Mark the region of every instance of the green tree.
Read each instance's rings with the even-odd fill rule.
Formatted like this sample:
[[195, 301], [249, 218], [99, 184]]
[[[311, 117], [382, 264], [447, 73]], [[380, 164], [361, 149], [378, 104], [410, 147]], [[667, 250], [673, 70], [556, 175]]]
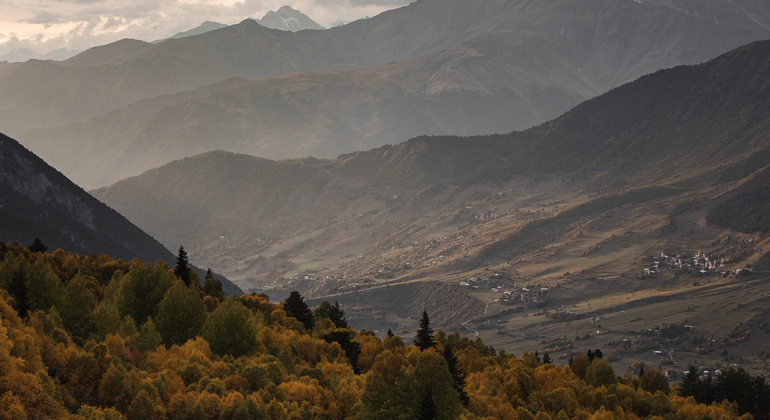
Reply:
[[183, 281], [187, 287], [190, 287], [190, 272], [188, 256], [187, 252], [184, 250], [183, 246], [180, 246], [178, 253], [176, 264], [174, 271], [175, 276]]
[[158, 305], [174, 282], [174, 275], [167, 265], [159, 261], [155, 266], [138, 262], [132, 263], [128, 272], [118, 280], [120, 284], [116, 299], [116, 304], [121, 316], [130, 315], [137, 325], [141, 325], [150, 317], [156, 316]]
[[679, 386], [678, 393], [680, 396], [687, 397], [691, 396], [695, 397], [697, 394], [699, 378], [699, 372], [697, 367], [691, 365], [688, 370], [681, 382]]
[[415, 345], [422, 350], [435, 347], [435, 344], [433, 335], [433, 331], [430, 326], [430, 321], [428, 316], [427, 311], [424, 311], [419, 325], [419, 329], [416, 336], [414, 340]]
[[452, 346], [448, 344], [444, 349], [443, 356], [447, 364], [448, 369], [453, 379], [453, 385], [458, 394], [463, 405], [467, 406], [469, 402], [469, 398], [465, 389], [465, 375], [462, 370], [458, 365], [458, 362], [452, 350]]
[[315, 317], [321, 319], [327, 319], [331, 320], [335, 327], [340, 328], [347, 328], [348, 326], [344, 316], [344, 311], [340, 307], [339, 303], [335, 301], [335, 305], [331, 305], [328, 301], [324, 301], [315, 309]]
[[166, 346], [170, 347], [175, 344], [180, 345], [200, 334], [206, 318], [206, 310], [198, 292], [191, 290], [178, 280], [166, 293], [158, 306], [158, 312], [155, 319], [156, 327]]
[[140, 351], [147, 351], [155, 349], [162, 344], [162, 338], [157, 330], [152, 318], [148, 318], [146, 322], [142, 324], [139, 330], [139, 334], [135, 342], [136, 345]]
[[553, 361], [546, 350], [543, 356], [542, 364], [552, 364], [553, 362]]
[[350, 362], [355, 374], [360, 374], [360, 368], [358, 363], [358, 359], [361, 352], [359, 343], [351, 340], [351, 334], [350, 330], [345, 330], [341, 331], [332, 331], [328, 334], [324, 335], [323, 339], [330, 343], [334, 342], [338, 343], [345, 353]]
[[596, 387], [612, 385], [617, 382], [617, 378], [611, 365], [603, 358], [594, 358], [593, 362], [591, 362], [586, 371], [585, 378], [586, 382]]
[[91, 291], [88, 287], [89, 282], [88, 277], [81, 273], [75, 276], [64, 290], [63, 301], [59, 311], [65, 328], [72, 336], [84, 341], [93, 330], [94, 324], [94, 309], [96, 305], [96, 299]]
[[[446, 360], [440, 355], [434, 351], [429, 350], [421, 352], [418, 357], [412, 375], [417, 385], [415, 390], [428, 389], [432, 394], [432, 398], [437, 408], [437, 413], [436, 418], [440, 420], [458, 419], [462, 411], [462, 403], [459, 395], [455, 388], [455, 382], [449, 370]], [[419, 390], [416, 396], [419, 402], [420, 395]]]
[[421, 397], [414, 376], [410, 374], [410, 369], [403, 355], [386, 350], [377, 356], [376, 360], [367, 374], [365, 387], [361, 398], [362, 408], [360, 418], [370, 420], [388, 419], [413, 420], [416, 416], [416, 412]]
[[33, 242], [33, 243], [28, 246], [29, 251], [33, 253], [44, 252], [48, 251], [48, 247], [44, 245], [42, 241], [38, 238], [36, 237]]
[[136, 396], [126, 413], [126, 420], [166, 420], [166, 413], [160, 401], [154, 401], [146, 390], [142, 389]]
[[313, 326], [313, 313], [305, 302], [301, 294], [297, 291], [292, 291], [287, 299], [285, 300], [283, 308], [287, 316], [293, 317], [302, 323], [307, 330], [312, 330]]
[[27, 317], [30, 307], [28, 296], [28, 291], [26, 277], [26, 272], [23, 264], [19, 264], [13, 272], [9, 284], [8, 291], [14, 299], [15, 303], [14, 306], [20, 318], [24, 318]]
[[26, 279], [30, 309], [33, 311], [38, 310], [45, 311], [49, 310], [52, 306], [61, 307], [64, 291], [64, 286], [59, 278], [55, 273], [48, 262], [45, 258], [39, 258], [31, 265], [26, 273]]
[[208, 269], [205, 277], [204, 286], [204, 293], [208, 296], [215, 298], [221, 301], [224, 297], [223, 286], [221, 279], [216, 279], [210, 269]]
[[207, 317], [202, 330], [202, 337], [209, 342], [212, 351], [220, 356], [231, 355], [236, 358], [253, 352], [258, 346], [255, 327], [248, 309], [241, 304], [235, 297], [229, 297], [218, 308]]
[[238, 406], [234, 405], [223, 410], [220, 415], [220, 420], [267, 420], [268, 418], [267, 414], [250, 398], [246, 398], [245, 403]]
[[430, 389], [426, 389], [423, 393], [422, 399], [421, 400], [417, 420], [438, 420], [438, 409], [433, 399], [433, 394]]

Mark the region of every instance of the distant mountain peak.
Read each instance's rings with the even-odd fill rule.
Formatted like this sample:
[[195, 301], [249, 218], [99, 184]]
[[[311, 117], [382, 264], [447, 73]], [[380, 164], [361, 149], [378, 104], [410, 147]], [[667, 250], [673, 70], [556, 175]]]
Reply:
[[[216, 22], [210, 21], [204, 21], [201, 25], [195, 28], [182, 32], [177, 33], [171, 36], [170, 39], [178, 39], [198, 35], [218, 29], [220, 29], [229, 26], [227, 25]], [[151, 42], [156, 43], [163, 41], [164, 39]]]
[[274, 29], [296, 32], [307, 29], [320, 30], [326, 29], [314, 21], [309, 17], [301, 12], [287, 5], [280, 7], [277, 12], [272, 10], [265, 14], [263, 18], [256, 21], [263, 26]]

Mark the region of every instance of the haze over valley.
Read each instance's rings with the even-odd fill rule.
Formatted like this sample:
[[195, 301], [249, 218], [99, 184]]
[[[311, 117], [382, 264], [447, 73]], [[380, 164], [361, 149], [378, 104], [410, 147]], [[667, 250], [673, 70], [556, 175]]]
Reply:
[[[307, 13], [288, 7], [229, 26], [211, 21], [151, 43], [130, 38], [91, 48], [65, 60], [0, 63], [0, 307], [0, 404], [28, 413], [32, 405], [6, 384], [23, 378], [51, 397], [45, 412], [112, 418], [185, 418], [204, 411], [217, 418], [381, 418], [506, 419], [536, 418], [770, 417], [768, 373], [770, 309], [770, 4], [756, 0], [539, 1], [519, 0], [422, 0], [326, 30]], [[34, 360], [6, 341], [4, 327], [15, 344], [23, 334], [34, 335], [41, 366], [35, 376], [9, 357]], [[87, 359], [100, 366], [89, 383], [74, 361]], [[77, 296], [87, 310], [79, 312], [55, 295]]]

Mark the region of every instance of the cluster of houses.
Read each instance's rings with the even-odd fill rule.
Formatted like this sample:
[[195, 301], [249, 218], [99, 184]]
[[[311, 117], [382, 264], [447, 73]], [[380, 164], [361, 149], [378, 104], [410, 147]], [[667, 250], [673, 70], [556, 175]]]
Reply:
[[460, 287], [478, 289], [482, 286], [491, 286], [491, 293], [502, 293], [502, 297], [493, 299], [496, 303], [509, 304], [517, 303], [534, 304], [538, 304], [543, 303], [542, 296], [550, 290], [546, 287], [536, 286], [528, 286], [518, 289], [518, 284], [516, 281], [513, 286], [513, 291], [503, 290], [511, 286], [500, 284], [500, 274], [495, 273], [492, 278], [485, 278], [481, 279], [474, 277], [469, 278], [468, 281], [459, 282]]
[[698, 253], [691, 256], [685, 255], [668, 256], [665, 252], [661, 252], [660, 257], [655, 257], [652, 266], [645, 269], [637, 276], [641, 278], [651, 276], [653, 276], [663, 270], [676, 270], [682, 272], [704, 274], [726, 274], [724, 258], [719, 259], [702, 252], [698, 250]]

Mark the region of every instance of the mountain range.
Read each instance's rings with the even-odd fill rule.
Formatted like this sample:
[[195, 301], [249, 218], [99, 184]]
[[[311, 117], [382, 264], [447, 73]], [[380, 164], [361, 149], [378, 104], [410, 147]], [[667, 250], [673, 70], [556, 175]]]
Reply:
[[0, 67], [0, 122], [23, 143], [87, 189], [102, 186], [179, 158], [218, 149], [279, 159], [308, 155], [326, 158], [401, 141], [422, 134], [487, 134], [523, 129], [556, 117], [579, 103], [656, 70], [682, 64], [697, 64], [738, 46], [770, 36], [770, 5], [750, 0], [735, 2], [668, 0], [644, 2], [597, 0], [582, 3], [487, 0], [471, 4], [457, 0], [421, 0], [408, 6], [329, 30], [291, 32], [270, 30], [251, 21], [181, 39], [168, 40], [156, 45], [127, 40], [89, 50], [62, 63], [40, 62]]
[[[352, 250], [341, 253], [336, 264], [326, 261], [317, 268], [336, 266], [393, 241], [424, 241], [427, 233], [412, 229], [430, 220], [437, 230], [450, 229], [456, 222], [455, 216], [438, 223], [448, 213], [463, 219], [462, 204], [449, 197], [473, 196], [472, 191], [495, 189], [506, 191], [523, 179], [544, 179], [560, 188], [565, 183], [580, 194], [566, 200], [574, 205], [590, 199], [590, 192], [618, 192], [641, 187], [665, 188], [662, 196], [686, 194], [741, 182], [767, 166], [770, 156], [768, 140], [770, 41], [748, 45], [700, 65], [659, 71], [585, 102], [558, 118], [528, 130], [502, 135], [462, 137], [419, 137], [403, 143], [325, 160], [309, 158], [276, 161], [218, 151], [176, 161], [92, 193], [167, 244], [186, 243], [205, 259], [205, 264], [230, 267], [226, 273], [246, 288], [249, 279], [255, 279], [275, 264], [277, 256], [313, 259], [315, 247]], [[500, 200], [500, 204], [482, 206], [492, 213], [511, 213], [517, 200]], [[561, 191], [566, 198], [574, 194]]]
[[[38, 237], [52, 251], [59, 248], [69, 252], [85, 255], [91, 253], [130, 260], [138, 258], [150, 263], [161, 260], [173, 267], [176, 261], [175, 256], [156, 240], [141, 230], [115, 211], [97, 200], [11, 138], [0, 134], [0, 241], [29, 245]], [[223, 289], [229, 294], [240, 293], [240, 289], [223, 277]]]

